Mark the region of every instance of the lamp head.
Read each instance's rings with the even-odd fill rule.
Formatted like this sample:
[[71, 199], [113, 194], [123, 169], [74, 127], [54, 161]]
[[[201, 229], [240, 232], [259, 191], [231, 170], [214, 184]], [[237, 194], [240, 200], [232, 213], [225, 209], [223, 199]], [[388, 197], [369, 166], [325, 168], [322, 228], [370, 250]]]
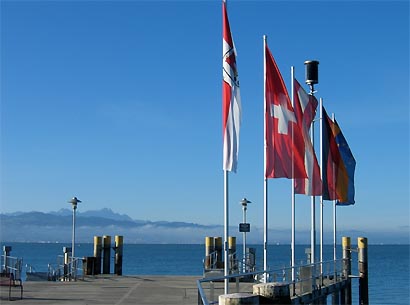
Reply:
[[71, 203], [73, 207], [73, 209], [76, 209], [77, 208], [77, 204], [82, 202], [76, 197], [74, 197], [69, 201], [67, 202], [70, 203]]
[[239, 202], [243, 205], [241, 206], [245, 206], [246, 207], [248, 203], [251, 203], [251, 201], [247, 200], [248, 199], [244, 198]]

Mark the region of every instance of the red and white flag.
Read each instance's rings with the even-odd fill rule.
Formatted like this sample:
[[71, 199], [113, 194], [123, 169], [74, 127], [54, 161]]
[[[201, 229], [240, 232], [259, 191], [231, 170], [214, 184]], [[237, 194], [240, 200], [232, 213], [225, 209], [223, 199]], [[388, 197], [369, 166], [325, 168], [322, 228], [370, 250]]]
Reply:
[[265, 48], [265, 64], [266, 68], [265, 81], [265, 160], [266, 167], [265, 170], [265, 177], [270, 178], [307, 178], [304, 163], [304, 143], [302, 133], [297, 123], [295, 113], [292, 107], [286, 88], [279, 70], [273, 57], [266, 43]]
[[307, 94], [296, 79], [294, 79], [294, 107], [296, 118], [303, 135], [305, 147], [305, 154], [304, 158], [305, 168], [308, 178], [304, 179], [295, 179], [294, 181], [295, 193], [300, 194], [305, 194], [311, 196], [319, 196], [322, 192], [322, 183], [320, 175], [320, 169], [309, 134], [310, 127], [315, 117], [318, 104], [318, 102], [314, 96]]
[[223, 22], [223, 72], [222, 95], [223, 137], [223, 170], [236, 172], [237, 167], [239, 144], [239, 137], [241, 118], [241, 106], [239, 84], [238, 74], [236, 64], [236, 53], [230, 29], [226, 6], [226, 2], [224, 0], [222, 4]]

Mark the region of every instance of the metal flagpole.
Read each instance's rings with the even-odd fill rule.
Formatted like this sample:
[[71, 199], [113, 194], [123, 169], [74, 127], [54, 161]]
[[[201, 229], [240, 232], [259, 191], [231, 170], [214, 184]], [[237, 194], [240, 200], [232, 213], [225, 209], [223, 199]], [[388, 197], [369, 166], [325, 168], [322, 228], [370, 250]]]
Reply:
[[[224, 169], [224, 277], [228, 276], [229, 274], [229, 258], [228, 247], [229, 227], [229, 216], [228, 195], [228, 171]], [[229, 279], [225, 277], [224, 281], [224, 293], [227, 294], [229, 293]]]
[[[320, 125], [319, 123], [320, 129], [320, 169], [322, 184], [323, 182], [323, 171], [325, 170], [323, 166], [324, 166], [323, 161], [323, 126], [324, 122], [323, 113], [322, 108], [323, 110], [323, 99], [321, 98], [319, 99], [320, 115], [320, 119], [319, 117]], [[323, 191], [321, 196], [320, 196], [321, 214], [321, 262], [323, 259], [322, 254], [323, 234]]]
[[[320, 259], [321, 265], [320, 264], [321, 271], [321, 275], [323, 272], [322, 268], [323, 256], [323, 206], [324, 208], [323, 196], [321, 196], [320, 199]], [[323, 100], [324, 99], [320, 98], [320, 105], [322, 106], [323, 104]], [[322, 148], [322, 141], [320, 144]], [[322, 107], [320, 108], [322, 109]]]
[[[229, 274], [229, 252], [228, 248], [229, 228], [229, 207], [228, 184], [228, 171], [224, 169], [224, 277], [225, 275], [224, 284], [224, 293], [227, 294], [229, 293], [229, 280], [230, 279], [226, 278]], [[225, 2], [226, 8], [227, 10], [227, 2], [228, 1], [224, 0], [222, 1]]]
[[[336, 215], [336, 205], [337, 201], [335, 200], [334, 199], [333, 206], [333, 257], [335, 261], [337, 259], [336, 250]], [[333, 112], [332, 115], [332, 120], [335, 121], [335, 116]]]
[[[295, 197], [294, 174], [294, 166], [293, 149], [292, 151], [292, 178], [291, 182], [292, 186], [292, 204], [291, 213], [292, 221], [291, 219], [292, 224], [291, 243], [291, 259], [292, 277], [292, 281], [296, 280], [295, 279], [295, 269], [294, 271], [295, 263]], [[292, 65], [291, 70], [291, 94], [292, 106], [294, 109], [294, 68]], [[292, 129], [292, 142], [293, 140], [293, 127]]]
[[[311, 196], [311, 263], [313, 264], [315, 261], [315, 255], [316, 237], [316, 220], [315, 213], [316, 215], [315, 206], [315, 196]], [[311, 135], [312, 145], [314, 148], [314, 123], [312, 123], [311, 128]]]
[[335, 261], [337, 259], [336, 250], [336, 200], [334, 200], [333, 209], [333, 257]]
[[[267, 205], [268, 199], [268, 182], [266, 176], [266, 172], [264, 175], [264, 247], [264, 272], [265, 270], [264, 277], [264, 283], [268, 282], [267, 281], [267, 274], [266, 272], [268, 268], [267, 261], [267, 255], [268, 233], [268, 203]], [[263, 36], [264, 64], [264, 171], [266, 171], [267, 158], [266, 153], [267, 146], [266, 145], [266, 45], [267, 37], [266, 35]]]
[[266, 176], [264, 179], [264, 267], [263, 267], [265, 272], [264, 277], [264, 283], [267, 283], [267, 274], [266, 272], [268, 268], [267, 261], [267, 254], [268, 234], [268, 207], [267, 203], [268, 193], [268, 184]]

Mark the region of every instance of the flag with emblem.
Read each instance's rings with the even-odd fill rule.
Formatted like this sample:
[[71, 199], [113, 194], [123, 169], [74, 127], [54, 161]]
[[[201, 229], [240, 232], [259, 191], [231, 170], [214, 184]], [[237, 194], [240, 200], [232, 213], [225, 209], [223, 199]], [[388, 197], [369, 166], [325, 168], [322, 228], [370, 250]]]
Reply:
[[341, 133], [339, 127], [328, 116], [324, 107], [322, 107], [322, 115], [323, 113], [322, 122], [322, 140], [323, 142], [322, 147], [323, 171], [322, 169], [323, 191], [323, 200], [337, 200], [340, 202], [349, 202], [348, 194], [349, 176], [343, 159], [341, 153], [339, 144], [336, 140], [336, 136]]
[[304, 160], [306, 173], [308, 177], [305, 179], [294, 179], [295, 194], [303, 194], [311, 196], [317, 196], [321, 195], [322, 184], [320, 174], [320, 170], [309, 133], [311, 125], [315, 117], [318, 104], [317, 99], [312, 95], [307, 94], [297, 80], [293, 78], [294, 88], [294, 107], [296, 118], [303, 135], [305, 150]]
[[223, 74], [222, 93], [223, 139], [223, 170], [236, 172], [238, 159], [239, 143], [239, 137], [241, 118], [241, 107], [239, 83], [236, 61], [236, 52], [231, 33], [229, 23], [225, 1], [223, 1]]
[[337, 143], [340, 155], [347, 173], [347, 188], [345, 184], [345, 188], [341, 192], [342, 194], [341, 198], [337, 201], [337, 205], [351, 205], [355, 203], [355, 193], [354, 178], [356, 163], [356, 161], [342, 132], [335, 118], [333, 129], [332, 129], [336, 143]]
[[272, 55], [266, 43], [265, 46], [265, 159], [265, 178], [307, 178], [304, 163], [304, 142], [302, 133], [297, 123], [295, 113], [292, 107], [288, 93], [280, 72]]

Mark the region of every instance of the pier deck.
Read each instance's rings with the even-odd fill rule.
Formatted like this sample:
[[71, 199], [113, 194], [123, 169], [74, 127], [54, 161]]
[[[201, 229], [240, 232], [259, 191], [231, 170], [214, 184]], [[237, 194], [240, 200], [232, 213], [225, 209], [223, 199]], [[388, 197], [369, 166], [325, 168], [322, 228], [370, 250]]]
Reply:
[[[156, 276], [152, 275], [128, 276], [101, 275], [99, 276], [87, 276], [84, 280], [80, 280], [75, 282], [24, 282], [24, 293], [22, 301], [19, 298], [19, 294], [14, 292], [13, 304], [25, 304], [60, 305], [64, 304], [77, 305], [107, 304], [114, 305], [122, 305], [133, 304], [148, 305], [153, 304], [157, 305], [164, 304], [170, 305], [177, 304], [197, 304], [198, 300], [198, 293], [196, 284], [196, 280], [202, 276]], [[1, 289], [0, 300], [1, 305], [9, 303], [8, 298], [8, 291]]]

